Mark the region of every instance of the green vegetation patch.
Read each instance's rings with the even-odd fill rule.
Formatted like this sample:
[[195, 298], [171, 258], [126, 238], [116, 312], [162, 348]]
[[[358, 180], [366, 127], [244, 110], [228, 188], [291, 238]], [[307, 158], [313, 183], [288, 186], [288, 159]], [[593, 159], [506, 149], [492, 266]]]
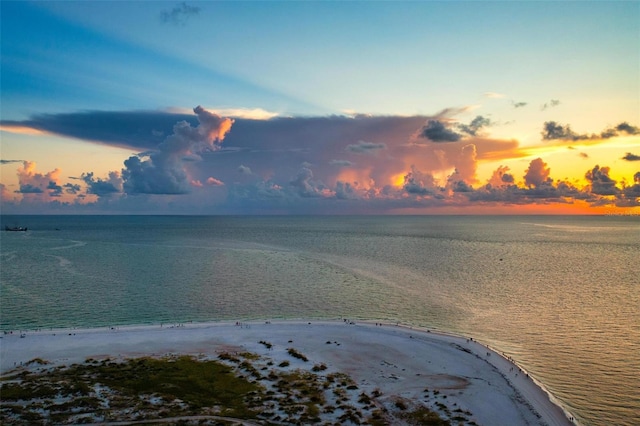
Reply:
[[[441, 426], [447, 426], [451, 425], [451, 421], [441, 418], [436, 412], [432, 411], [425, 407], [422, 406], [410, 411], [408, 411], [403, 413], [399, 416], [409, 424], [414, 425]], [[467, 420], [463, 418], [460, 420], [464, 421]]]
[[293, 348], [288, 348], [287, 350], [288, 354], [295, 358], [299, 359], [307, 363], [308, 359], [306, 356], [295, 349]]
[[257, 386], [236, 376], [231, 368], [215, 361], [197, 361], [191, 357], [183, 356], [173, 359], [140, 358], [123, 364], [82, 367], [88, 370], [89, 375], [98, 376], [99, 382], [110, 387], [132, 395], [145, 394], [156, 394], [167, 400], [179, 399], [194, 408], [209, 407], [220, 405], [230, 408], [234, 415], [246, 415], [247, 409], [242, 398], [248, 393], [257, 390]]
[[[93, 362], [80, 365], [76, 364], [64, 369], [56, 368], [36, 373], [23, 373], [0, 383], [0, 424], [34, 420], [35, 415], [41, 416], [57, 423], [75, 422], [79, 413], [94, 419], [117, 419], [126, 411], [135, 410], [143, 418], [153, 418], [180, 415], [207, 414], [218, 414], [240, 418], [256, 418], [260, 409], [254, 404], [256, 411], [248, 405], [248, 396], [263, 393], [263, 388], [238, 376], [231, 367], [216, 361], [201, 361], [190, 357], [182, 357], [159, 359], [144, 357], [117, 363], [108, 360], [98, 364]], [[162, 410], [151, 401], [160, 401]], [[106, 393], [109, 402], [102, 404]], [[103, 389], [100, 394], [96, 393], [97, 388]]]

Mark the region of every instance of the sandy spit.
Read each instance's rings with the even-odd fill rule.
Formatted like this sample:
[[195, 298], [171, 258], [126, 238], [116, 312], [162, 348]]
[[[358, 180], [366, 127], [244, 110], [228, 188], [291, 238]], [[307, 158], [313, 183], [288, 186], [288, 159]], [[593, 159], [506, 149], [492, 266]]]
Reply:
[[[425, 397], [424, 389], [437, 390], [451, 404], [471, 413], [473, 421], [480, 425], [571, 425], [570, 415], [553, 403], [545, 390], [516, 365], [496, 352], [470, 338], [449, 335], [426, 330], [417, 330], [392, 324], [370, 323], [337, 320], [333, 321], [277, 321], [185, 324], [91, 329], [72, 329], [5, 333], [0, 340], [0, 374], [25, 366], [29, 360], [40, 358], [57, 365], [80, 363], [89, 358], [111, 357], [126, 358], [147, 355], [189, 354], [215, 357], [222, 352], [252, 352], [272, 359], [277, 363], [287, 359], [294, 367], [303, 361], [293, 359], [287, 352], [287, 348], [294, 348], [309, 358], [311, 364], [325, 363], [330, 371], [347, 373], [367, 393], [377, 389], [389, 396], [397, 396], [430, 406], [436, 402]], [[269, 350], [261, 341], [273, 344]]]

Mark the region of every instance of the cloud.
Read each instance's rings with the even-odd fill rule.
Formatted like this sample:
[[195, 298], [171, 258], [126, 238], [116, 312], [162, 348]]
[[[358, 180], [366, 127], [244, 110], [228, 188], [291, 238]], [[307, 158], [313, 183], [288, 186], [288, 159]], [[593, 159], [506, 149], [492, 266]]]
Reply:
[[580, 152], [579, 155], [581, 158], [588, 159], [589, 157], [589, 155], [588, 154], [584, 152]]
[[55, 114], [44, 114], [36, 115], [27, 120], [19, 121], [4, 120], [0, 122], [3, 128], [10, 132], [14, 128], [28, 128], [36, 130], [42, 133], [51, 133], [68, 137], [121, 147], [140, 149], [152, 149], [162, 142], [165, 135], [171, 133], [173, 125], [178, 121], [197, 122], [192, 114], [177, 114], [161, 111], [86, 111], [82, 112]]
[[585, 174], [585, 178], [590, 182], [590, 192], [599, 195], [615, 195], [619, 192], [616, 186], [616, 181], [609, 177], [609, 167], [600, 167], [597, 165]]
[[510, 169], [508, 166], [499, 166], [492, 174], [488, 182], [486, 183], [492, 187], [503, 187], [510, 184], [514, 183], [514, 178], [512, 174], [508, 173]]
[[549, 108], [552, 108], [557, 106], [560, 105], [560, 101], [556, 99], [553, 99], [548, 102], [543, 104], [540, 109], [543, 111]]
[[541, 186], [546, 183], [550, 183], [549, 181], [550, 169], [544, 161], [540, 158], [536, 158], [530, 162], [529, 166], [524, 176], [525, 184], [529, 187], [537, 187]]
[[482, 116], [476, 116], [468, 125], [460, 124], [456, 126], [458, 130], [471, 136], [476, 136], [478, 132], [484, 128], [489, 126], [492, 124], [491, 120]]
[[63, 191], [63, 187], [55, 182], [51, 180], [47, 186], [47, 190], [49, 191], [50, 196], [55, 197], [59, 197], [61, 196]]
[[543, 131], [541, 132], [543, 140], [567, 140], [571, 141], [605, 139], [621, 136], [621, 134], [632, 135], [640, 134], [640, 129], [625, 122], [621, 123], [613, 128], [608, 128], [597, 134], [579, 134], [574, 132], [569, 125], [563, 125], [553, 121], [544, 122]]
[[36, 171], [36, 162], [23, 161], [23, 166], [18, 168], [17, 172], [20, 188], [17, 192], [27, 195], [34, 194], [38, 196], [36, 199], [43, 201], [47, 200], [51, 197], [59, 197], [62, 192], [62, 188], [59, 184], [61, 170], [59, 168], [47, 173], [40, 173]]
[[17, 163], [21, 163], [25, 160], [8, 160], [0, 159], [0, 164], [6, 164]]
[[280, 113], [267, 111], [261, 108], [217, 108], [215, 109], [209, 109], [209, 111], [222, 116], [234, 118], [252, 119], [259, 120], [266, 120], [271, 119], [277, 117]]
[[41, 194], [45, 191], [41, 188], [33, 185], [29, 183], [25, 183], [20, 185], [20, 189], [21, 190], [17, 191], [23, 194]]
[[84, 181], [87, 186], [87, 193], [97, 195], [98, 197], [109, 196], [117, 193], [121, 193], [123, 189], [123, 180], [119, 171], [113, 171], [109, 173], [108, 181], [98, 178], [94, 178], [94, 172], [83, 173], [80, 179]]
[[507, 97], [503, 94], [494, 92], [485, 92], [484, 95], [485, 97], [490, 98], [497, 99]]
[[337, 181], [335, 191], [335, 197], [338, 199], [343, 200], [354, 199], [358, 197], [351, 183], [347, 182]]
[[476, 146], [473, 144], [469, 144], [462, 147], [460, 152], [455, 161], [455, 170], [448, 180], [450, 183], [457, 184], [458, 182], [462, 182], [466, 184], [472, 184], [477, 182], [476, 174], [477, 168], [477, 155]]
[[410, 171], [404, 178], [404, 183], [403, 188], [408, 194], [423, 195], [433, 194], [440, 189], [437, 184], [433, 175], [429, 173], [425, 173], [421, 172], [412, 166]]
[[636, 126], [631, 125], [626, 122], [622, 122], [615, 127], [616, 131], [625, 133], [629, 135], [636, 135], [640, 134], [640, 128]]
[[346, 160], [331, 160], [329, 163], [330, 165], [340, 167], [350, 167], [354, 166], [354, 163], [350, 161]]
[[516, 109], [524, 107], [529, 103], [526, 102], [521, 102], [523, 101], [518, 102], [512, 101], [511, 103], [514, 109]]
[[360, 141], [356, 144], [351, 144], [347, 145], [345, 149], [346, 151], [361, 154], [372, 154], [376, 152], [387, 148], [386, 144], [382, 143], [376, 143]]
[[80, 193], [82, 189], [80, 185], [68, 183], [67, 183], [63, 185], [64, 191], [68, 194], [76, 195]]
[[454, 142], [459, 141], [463, 136], [449, 129], [444, 123], [439, 120], [429, 120], [423, 128], [420, 133], [421, 136], [428, 139], [433, 142]]
[[176, 25], [185, 25], [188, 20], [192, 17], [198, 15], [201, 10], [200, 7], [188, 5], [186, 2], [183, 2], [178, 4], [170, 10], [165, 10], [161, 11], [160, 16], [161, 22], [166, 23], [170, 23]]
[[240, 165], [237, 170], [238, 170], [239, 173], [243, 175], [249, 175], [247, 176], [253, 175], [251, 168], [248, 167], [243, 165]]
[[477, 136], [482, 129], [492, 125], [491, 119], [478, 115], [468, 124], [449, 124], [450, 119], [445, 118], [428, 120], [427, 124], [422, 128], [419, 134], [421, 137], [426, 138], [432, 142], [456, 142], [468, 136]]
[[543, 140], [568, 140], [575, 141], [589, 138], [585, 135], [579, 135], [572, 131], [569, 125], [562, 125], [554, 121], [549, 121], [544, 123], [544, 128], [542, 132], [542, 136]]
[[[219, 150], [222, 141], [231, 128], [234, 120], [227, 118], [223, 118], [198, 106], [193, 110], [199, 123], [197, 127], [193, 127], [186, 121], [180, 121], [174, 125], [172, 134], [159, 144], [156, 151], [146, 155], [131, 156], [124, 163], [125, 168], [122, 170], [123, 186], [124, 191], [129, 194], [183, 194], [188, 193], [190, 179], [188, 178], [185, 163], [186, 159], [199, 159], [202, 152]], [[145, 161], [140, 158], [148, 157]]]
[[301, 197], [320, 197], [329, 195], [330, 193], [321, 181], [313, 181], [313, 174], [309, 164], [305, 163], [300, 168], [297, 174], [289, 183]]
[[210, 178], [207, 178], [206, 182], [208, 185], [217, 186], [224, 186], [224, 182], [213, 177], [208, 177]]
[[[481, 134], [494, 123], [480, 114], [464, 124], [452, 119], [461, 109], [446, 109], [433, 116], [372, 116], [274, 117], [269, 119], [225, 118], [199, 107], [192, 114], [141, 111], [123, 112], [91, 112], [33, 117], [27, 121], [50, 132], [91, 141], [132, 148], [141, 153], [127, 158], [121, 171], [102, 180], [89, 171], [78, 178], [80, 185], [67, 185], [60, 181], [59, 174], [40, 174], [41, 179], [23, 178], [18, 192], [11, 190], [12, 206], [22, 199], [62, 204], [65, 200], [75, 200], [68, 208], [120, 211], [227, 213], [301, 213], [380, 212], [441, 206], [469, 206], [478, 203], [518, 204], [580, 201], [604, 205], [615, 203], [630, 205], [638, 202], [634, 187], [613, 181], [614, 192], [601, 174], [584, 188], [578, 188], [567, 182], [552, 180], [549, 166], [540, 159], [534, 160], [518, 183], [507, 166], [499, 166], [486, 182], [479, 182], [477, 174], [480, 163], [488, 161], [511, 160], [528, 156], [532, 151], [520, 147], [517, 140], [494, 139]], [[457, 135], [456, 141], [434, 142], [422, 134], [431, 122], [432, 130]], [[636, 131], [632, 125], [611, 127], [620, 136]], [[553, 131], [575, 137], [570, 127], [555, 123]]]
[[640, 161], [640, 155], [632, 154], [634, 153], [627, 152], [622, 158], [623, 160], [630, 161]]

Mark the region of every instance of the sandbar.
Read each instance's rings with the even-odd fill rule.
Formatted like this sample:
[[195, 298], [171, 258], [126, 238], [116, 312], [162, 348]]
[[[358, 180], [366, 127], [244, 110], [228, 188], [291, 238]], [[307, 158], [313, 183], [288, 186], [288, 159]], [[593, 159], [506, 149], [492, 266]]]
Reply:
[[[287, 359], [293, 368], [306, 368], [310, 365], [324, 363], [330, 371], [346, 373], [357, 383], [358, 387], [370, 393], [377, 389], [387, 398], [397, 397], [418, 402], [434, 409], [439, 401], [470, 414], [468, 419], [479, 425], [575, 425], [568, 413], [552, 402], [548, 393], [529, 375], [508, 359], [471, 338], [451, 335], [430, 330], [418, 330], [398, 325], [338, 319], [338, 320], [225, 322], [72, 329], [5, 333], [0, 340], [0, 373], [5, 374], [10, 371], [26, 367], [28, 361], [39, 357], [57, 366], [84, 362], [87, 358], [114, 357], [123, 359], [144, 356], [163, 356], [180, 354], [215, 357], [224, 352], [250, 352], [272, 359], [275, 365]], [[309, 358], [308, 363], [292, 358], [288, 352], [291, 347]], [[261, 343], [266, 341], [273, 346], [268, 347]]]

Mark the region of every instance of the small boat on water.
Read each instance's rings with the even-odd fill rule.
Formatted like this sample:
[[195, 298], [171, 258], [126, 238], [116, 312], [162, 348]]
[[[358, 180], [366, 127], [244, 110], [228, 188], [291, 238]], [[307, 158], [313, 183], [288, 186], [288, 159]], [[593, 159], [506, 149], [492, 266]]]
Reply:
[[24, 232], [28, 230], [28, 228], [26, 227], [22, 227], [18, 226], [14, 227], [5, 226], [5, 231], [15, 231]]

